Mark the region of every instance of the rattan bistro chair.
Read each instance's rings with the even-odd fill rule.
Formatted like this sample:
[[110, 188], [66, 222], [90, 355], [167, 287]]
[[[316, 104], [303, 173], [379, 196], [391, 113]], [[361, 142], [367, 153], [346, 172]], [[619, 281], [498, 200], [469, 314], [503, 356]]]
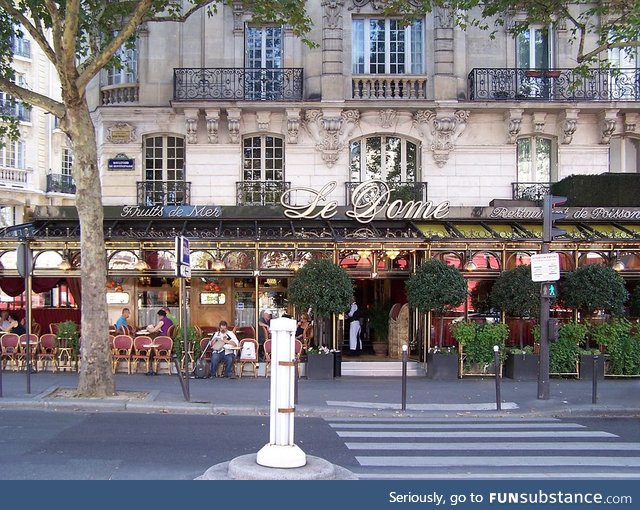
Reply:
[[[257, 340], [253, 338], [246, 338], [240, 341], [240, 350], [237, 359], [238, 377], [242, 377], [246, 365], [253, 370], [254, 379], [258, 374], [258, 357], [259, 345]], [[245, 346], [250, 344], [253, 345], [253, 349], [247, 349]]]
[[133, 349], [133, 338], [128, 335], [120, 334], [113, 337], [112, 350], [112, 369], [113, 373], [117, 372], [121, 362], [126, 364], [127, 373], [131, 375], [132, 362], [131, 357]]

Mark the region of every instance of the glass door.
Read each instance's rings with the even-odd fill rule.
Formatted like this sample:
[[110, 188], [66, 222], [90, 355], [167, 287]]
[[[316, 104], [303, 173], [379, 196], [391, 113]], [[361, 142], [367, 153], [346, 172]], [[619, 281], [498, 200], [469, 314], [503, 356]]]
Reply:
[[256, 100], [272, 100], [281, 97], [283, 88], [282, 53], [282, 29], [278, 27], [247, 27], [245, 32], [246, 36], [245, 45], [245, 65], [246, 81], [245, 98]]

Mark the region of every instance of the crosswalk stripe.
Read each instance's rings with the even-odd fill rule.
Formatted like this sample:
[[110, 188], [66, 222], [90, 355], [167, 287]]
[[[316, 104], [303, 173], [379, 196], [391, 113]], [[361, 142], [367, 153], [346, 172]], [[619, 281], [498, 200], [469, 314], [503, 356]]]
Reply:
[[360, 423], [330, 423], [330, 427], [345, 429], [433, 429], [442, 428], [446, 425], [447, 430], [464, 429], [492, 428], [509, 429], [540, 428], [566, 429], [583, 428], [586, 426], [575, 423], [537, 423], [533, 424], [527, 423], [495, 423], [455, 423], [444, 424], [429, 423], [368, 423], [364, 424]]
[[593, 442], [490, 442], [470, 443], [466, 442], [452, 443], [418, 443], [414, 442], [390, 443], [352, 442], [345, 443], [348, 449], [353, 450], [406, 450], [419, 451], [456, 450], [572, 450], [582, 450], [586, 449], [590, 451], [600, 450], [607, 451], [640, 451], [640, 444], [625, 442]]
[[[505, 437], [509, 439], [513, 439], [513, 431], [479, 431], [475, 430], [463, 431], [429, 431], [425, 432], [417, 431], [406, 432], [402, 431], [380, 431], [376, 430], [368, 431], [353, 431], [349, 430], [343, 431], [339, 430], [335, 432], [341, 437], [349, 437], [353, 438], [360, 437], [366, 438], [370, 437], [385, 438], [444, 438], [448, 439], [453, 438], [464, 438], [477, 437], [496, 438]], [[565, 431], [560, 430], [552, 432], [546, 431], [526, 431], [526, 438], [532, 438], [539, 437], [548, 438], [551, 433], [555, 437], [587, 438], [600, 437], [604, 438], [619, 437], [614, 434], [602, 431]]]
[[619, 468], [626, 467], [640, 468], [640, 457], [622, 457], [600, 456], [596, 457], [578, 456], [509, 456], [493, 457], [489, 460], [486, 456], [397, 456], [356, 456], [357, 461], [363, 466], [420, 467], [460, 468], [465, 467], [510, 467], [523, 466], [530, 467], [535, 466], [544, 467], [575, 466], [586, 467], [590, 466]]

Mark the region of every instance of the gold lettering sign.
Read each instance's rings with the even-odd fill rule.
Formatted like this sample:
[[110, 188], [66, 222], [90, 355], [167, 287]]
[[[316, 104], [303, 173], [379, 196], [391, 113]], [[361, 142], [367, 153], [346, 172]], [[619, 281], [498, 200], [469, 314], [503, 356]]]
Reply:
[[[368, 223], [377, 217], [381, 217], [392, 220], [413, 220], [442, 219], [449, 215], [450, 202], [446, 201], [436, 204], [432, 201], [412, 200], [404, 201], [399, 199], [391, 200], [391, 193], [394, 189], [389, 188], [388, 184], [379, 180], [364, 181], [356, 187], [352, 194], [352, 208], [346, 212], [347, 216], [361, 223]], [[337, 211], [337, 200], [328, 201], [327, 198], [337, 186], [337, 181], [332, 181], [318, 191], [311, 188], [304, 187], [287, 190], [281, 198], [281, 203], [285, 209], [284, 214], [288, 217], [294, 219], [313, 219], [319, 217], [325, 219], [333, 217]], [[304, 192], [310, 195], [311, 199], [306, 205], [291, 205], [287, 204], [289, 194], [295, 195], [296, 192]]]

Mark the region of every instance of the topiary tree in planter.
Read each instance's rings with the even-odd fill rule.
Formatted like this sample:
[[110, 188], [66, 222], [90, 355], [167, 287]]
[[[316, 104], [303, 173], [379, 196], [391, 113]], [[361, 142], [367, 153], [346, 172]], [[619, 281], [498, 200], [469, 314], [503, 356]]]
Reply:
[[625, 287], [623, 277], [611, 268], [600, 264], [590, 264], [581, 267], [567, 274], [560, 293], [562, 301], [569, 307], [576, 309], [584, 316], [590, 316], [596, 311], [601, 310], [615, 316], [624, 315], [624, 304], [628, 298], [628, 292]]
[[353, 298], [353, 285], [346, 271], [326, 258], [312, 261], [303, 266], [297, 273], [288, 287], [288, 298], [290, 303], [302, 310], [312, 309], [314, 316], [314, 336], [319, 339], [320, 345], [325, 345], [323, 320], [334, 314], [343, 313], [349, 308]]
[[540, 284], [532, 281], [530, 265], [521, 265], [502, 273], [495, 282], [492, 288], [490, 296], [490, 301], [493, 307], [499, 309], [509, 316], [519, 319], [519, 343], [520, 349], [524, 348], [523, 330], [524, 326], [524, 319], [527, 317], [534, 317], [539, 314], [540, 296]]
[[438, 346], [441, 347], [444, 330], [444, 316], [446, 312], [462, 304], [467, 297], [467, 286], [466, 281], [459, 270], [436, 259], [430, 259], [419, 266], [416, 271], [406, 282], [407, 300], [409, 305], [422, 313], [433, 311], [440, 315], [440, 330], [438, 342]]

